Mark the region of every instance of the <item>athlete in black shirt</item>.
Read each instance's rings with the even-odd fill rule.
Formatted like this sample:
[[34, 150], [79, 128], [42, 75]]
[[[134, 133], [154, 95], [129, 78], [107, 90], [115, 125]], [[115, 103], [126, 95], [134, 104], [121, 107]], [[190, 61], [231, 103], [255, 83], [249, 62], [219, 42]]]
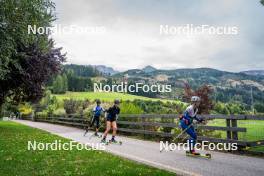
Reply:
[[114, 103], [114, 105], [107, 110], [106, 109], [107, 114], [106, 121], [107, 119], [107, 124], [106, 129], [103, 135], [103, 138], [101, 142], [105, 143], [106, 141], [106, 137], [112, 126], [112, 128], [113, 132], [111, 142], [116, 142], [115, 137], [117, 129], [117, 125], [116, 121], [118, 117], [119, 112], [120, 114], [120, 110], [119, 106], [120, 102], [119, 100], [115, 100]]

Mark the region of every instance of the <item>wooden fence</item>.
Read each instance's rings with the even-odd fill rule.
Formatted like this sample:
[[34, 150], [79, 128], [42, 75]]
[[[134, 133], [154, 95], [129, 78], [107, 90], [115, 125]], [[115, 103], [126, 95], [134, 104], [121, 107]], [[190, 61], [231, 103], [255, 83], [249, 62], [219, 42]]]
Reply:
[[[118, 122], [119, 126], [118, 131], [127, 133], [136, 134], [151, 135], [163, 137], [172, 138], [177, 135], [172, 132], [178, 125], [178, 115], [174, 114], [121, 114], [117, 122]], [[247, 128], [238, 127], [237, 121], [240, 120], [246, 121], [247, 120], [264, 120], [264, 116], [246, 115], [203, 115], [199, 117], [207, 120], [220, 119], [224, 119], [226, 122], [226, 126], [215, 126], [199, 125], [197, 129], [205, 130], [222, 131], [226, 131], [226, 138], [220, 138], [205, 136], [198, 136], [198, 140], [203, 141], [207, 141], [217, 143], [236, 143], [240, 146], [244, 147], [249, 146], [249, 147], [261, 145], [264, 145], [264, 140], [254, 141], [245, 141], [238, 138], [238, 132], [247, 133]], [[77, 117], [72, 115], [65, 117], [51, 117], [43, 118], [36, 116], [33, 120], [39, 121], [69, 125], [81, 127], [84, 127], [88, 125], [90, 119], [82, 117]], [[161, 128], [165, 128], [169, 129], [166, 132], [158, 130], [149, 130], [149, 128], [153, 128], [157, 129]]]

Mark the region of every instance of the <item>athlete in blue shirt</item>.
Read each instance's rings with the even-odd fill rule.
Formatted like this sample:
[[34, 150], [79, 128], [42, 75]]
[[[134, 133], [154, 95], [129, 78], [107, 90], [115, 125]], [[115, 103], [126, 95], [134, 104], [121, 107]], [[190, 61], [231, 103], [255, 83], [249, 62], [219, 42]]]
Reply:
[[191, 105], [187, 107], [187, 108], [184, 113], [183, 116], [180, 121], [180, 124], [183, 130], [186, 130], [186, 132], [190, 137], [188, 141], [189, 142], [190, 152], [194, 154], [195, 152], [195, 151], [194, 147], [197, 139], [197, 135], [195, 130], [192, 124], [194, 119], [198, 121], [198, 122], [202, 122], [203, 120], [196, 117], [196, 116], [198, 112], [198, 108], [200, 104], [200, 97], [196, 96], [193, 96], [191, 99]]
[[104, 110], [100, 105], [101, 105], [101, 101], [99, 99], [97, 100], [96, 101], [96, 105], [97, 103], [96, 107], [94, 107], [93, 111], [94, 115], [93, 113], [93, 118], [90, 126], [91, 128], [94, 124], [95, 122], [96, 124], [96, 129], [95, 136], [98, 136], [98, 132], [100, 125], [100, 118], [101, 114], [105, 111]]

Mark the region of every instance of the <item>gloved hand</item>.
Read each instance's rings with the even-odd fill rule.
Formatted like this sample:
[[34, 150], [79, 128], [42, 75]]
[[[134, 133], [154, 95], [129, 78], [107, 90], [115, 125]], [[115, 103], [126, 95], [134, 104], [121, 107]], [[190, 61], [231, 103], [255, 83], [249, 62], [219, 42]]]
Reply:
[[205, 119], [199, 118], [195, 116], [194, 119], [195, 119], [200, 123], [202, 123], [204, 120]]
[[205, 120], [204, 119], [200, 119], [199, 122], [200, 123], [205, 124]]

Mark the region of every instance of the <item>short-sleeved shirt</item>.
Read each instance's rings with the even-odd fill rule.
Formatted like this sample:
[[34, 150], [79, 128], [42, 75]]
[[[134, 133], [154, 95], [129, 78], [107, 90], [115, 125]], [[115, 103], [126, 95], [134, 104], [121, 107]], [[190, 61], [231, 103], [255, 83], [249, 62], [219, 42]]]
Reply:
[[95, 108], [94, 106], [93, 113], [94, 111], [94, 116], [98, 116], [97, 117], [101, 116], [101, 113], [105, 110], [100, 106], [96, 106]]
[[110, 107], [107, 111], [108, 115], [107, 114], [107, 119], [111, 119], [111, 121], [115, 121], [117, 116], [120, 112], [120, 108], [116, 106], [114, 106]]

